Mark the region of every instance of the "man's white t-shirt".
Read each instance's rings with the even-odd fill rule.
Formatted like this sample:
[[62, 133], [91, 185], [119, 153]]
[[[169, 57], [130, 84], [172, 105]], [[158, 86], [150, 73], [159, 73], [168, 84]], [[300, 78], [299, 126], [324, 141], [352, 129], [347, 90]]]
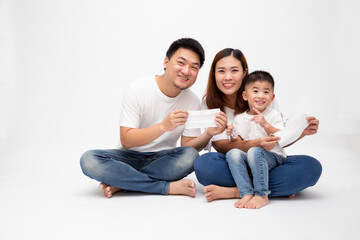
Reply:
[[[119, 122], [119, 126], [141, 129], [152, 126], [164, 120], [168, 116], [171, 111], [178, 110], [184, 110], [188, 111], [193, 110], [199, 110], [200, 106], [200, 100], [190, 89], [182, 90], [180, 94], [173, 98], [167, 96], [162, 93], [158, 86], [154, 76], [142, 78], [132, 84], [126, 92], [123, 98]], [[200, 129], [187, 129], [183, 126], [180, 126], [175, 129], [165, 133], [153, 141], [145, 145], [136, 147], [128, 148], [131, 150], [145, 152], [153, 152], [176, 147], [177, 142], [181, 135], [189, 137], [197, 137], [201, 134]]]

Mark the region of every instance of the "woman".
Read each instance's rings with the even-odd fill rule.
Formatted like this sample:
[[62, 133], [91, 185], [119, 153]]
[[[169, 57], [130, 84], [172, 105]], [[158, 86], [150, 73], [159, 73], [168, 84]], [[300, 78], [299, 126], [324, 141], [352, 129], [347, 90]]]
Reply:
[[[244, 89], [242, 82], [248, 73], [248, 68], [246, 59], [240, 50], [236, 49], [226, 48], [217, 53], [211, 65], [206, 93], [204, 97], [204, 102], [208, 109], [219, 108], [226, 113], [228, 120], [228, 124], [232, 124], [235, 115], [244, 112], [246, 108], [246, 103], [241, 96]], [[229, 142], [225, 132], [223, 133], [213, 137], [212, 144], [217, 151], [204, 154], [197, 158], [194, 164], [195, 172], [199, 182], [205, 186], [204, 190], [206, 199], [210, 202], [217, 199], [240, 198], [239, 192], [237, 188], [225, 159], [225, 153], [233, 148], [237, 148], [245, 152], [252, 147], [262, 147], [266, 149], [277, 141], [276, 137], [267, 137], [254, 140], [240, 141]], [[321, 164], [315, 159], [309, 156], [303, 155], [287, 156], [282, 165], [277, 167], [269, 173], [269, 186], [271, 193], [268, 197], [285, 196], [293, 197], [297, 193], [308, 187], [315, 185], [321, 175], [322, 169]], [[316, 133], [318, 128], [319, 122], [315, 117], [308, 117], [309, 125], [303, 132], [299, 139], [307, 135], [311, 135]]]

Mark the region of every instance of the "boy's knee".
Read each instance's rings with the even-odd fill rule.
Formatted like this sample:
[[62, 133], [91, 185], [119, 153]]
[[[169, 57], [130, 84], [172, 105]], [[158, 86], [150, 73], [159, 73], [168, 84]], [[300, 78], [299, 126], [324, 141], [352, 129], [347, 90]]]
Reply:
[[225, 158], [228, 163], [230, 162], [239, 163], [240, 161], [244, 161], [244, 156], [246, 156], [246, 153], [241, 150], [237, 149], [232, 149], [226, 153]]

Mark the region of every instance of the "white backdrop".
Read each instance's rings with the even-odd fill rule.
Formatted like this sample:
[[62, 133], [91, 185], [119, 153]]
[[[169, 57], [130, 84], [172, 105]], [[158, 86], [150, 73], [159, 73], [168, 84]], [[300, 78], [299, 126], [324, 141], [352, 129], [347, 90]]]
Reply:
[[138, 77], [162, 73], [162, 62], [167, 48], [173, 40], [182, 37], [193, 37], [201, 42], [206, 52], [206, 61], [193, 88], [201, 97], [205, 88], [210, 64], [216, 52], [226, 47], [240, 48], [247, 58], [250, 70], [263, 69], [272, 73], [276, 81], [276, 95], [282, 111], [289, 116], [305, 112], [317, 116], [321, 121], [320, 132], [327, 133], [342, 132], [359, 134], [360, 118], [357, 91], [359, 78], [358, 63], [360, 35], [358, 30], [360, 19], [356, 10], [359, 4], [355, 1], [205, 1], [109, 1], [91, 1], [19, 0], [12, 1], [0, 0], [0, 85], [0, 152], [17, 151], [26, 148], [69, 148], [114, 147], [118, 138], [117, 122], [122, 94], [128, 84]]
[[[300, 1], [270, 0], [243, 1], [237, 0], [196, 1], [136, 0], [131, 1], [109, 0], [0, 0], [0, 200], [1, 224], [0, 239], [43, 239], [72, 239], [62, 237], [72, 230], [79, 237], [97, 238], [105, 235], [112, 237], [112, 229], [124, 223], [122, 231], [131, 232], [135, 229], [130, 223], [137, 220], [132, 211], [144, 212], [146, 221], [159, 222], [169, 227], [164, 236], [177, 230], [171, 215], [173, 210], [183, 220], [193, 223], [186, 238], [179, 234], [176, 239], [194, 239], [193, 236], [235, 236], [239, 234], [252, 237], [258, 222], [263, 230], [262, 237], [270, 231], [285, 238], [304, 239], [319, 238], [326, 236], [350, 238], [359, 234], [359, 206], [350, 202], [359, 197], [359, 156], [360, 118], [358, 90], [360, 77], [358, 68], [360, 52], [359, 2], [355, 0], [304, 0]], [[248, 59], [250, 71], [262, 69], [270, 72], [276, 80], [275, 93], [282, 112], [289, 117], [305, 113], [314, 115], [321, 120], [319, 133], [296, 143], [287, 152], [302, 153], [314, 156], [322, 162], [324, 169], [322, 176], [314, 191], [309, 190], [294, 201], [271, 201], [273, 205], [259, 213], [246, 213], [247, 218], [240, 218], [230, 202], [220, 202], [206, 205], [200, 192], [194, 199], [149, 196], [137, 198], [123, 197], [107, 202], [98, 194], [95, 182], [82, 175], [79, 164], [80, 155], [90, 148], [114, 148], [119, 138], [118, 121], [122, 96], [128, 84], [139, 77], [163, 73], [162, 64], [167, 49], [171, 42], [182, 37], [193, 37], [203, 45], [206, 53], [206, 60], [192, 89], [201, 97], [206, 85], [209, 68], [214, 55], [225, 47], [240, 48]], [[290, 229], [301, 224], [308, 230], [289, 235], [283, 229]], [[283, 222], [281, 230], [270, 226], [268, 221]], [[206, 235], [209, 228], [216, 229], [219, 223], [223, 230]], [[114, 210], [125, 219], [103, 214]], [[236, 230], [242, 223], [248, 230], [240, 233]], [[146, 236], [146, 232], [138, 232], [136, 236]], [[150, 231], [155, 226], [150, 224], [145, 228]], [[148, 216], [159, 216], [156, 220]], [[313, 221], [307, 221], [310, 214]], [[208, 224], [198, 225], [201, 221]], [[153, 235], [153, 239], [161, 239]]]

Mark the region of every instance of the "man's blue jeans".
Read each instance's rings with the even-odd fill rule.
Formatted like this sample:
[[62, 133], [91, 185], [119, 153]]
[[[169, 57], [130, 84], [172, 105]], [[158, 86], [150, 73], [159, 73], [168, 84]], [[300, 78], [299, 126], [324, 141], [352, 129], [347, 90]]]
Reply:
[[167, 195], [169, 189], [170, 181], [175, 181], [181, 179], [189, 174], [193, 171], [193, 164], [195, 159], [199, 156], [197, 150], [191, 147], [180, 147], [172, 149], [155, 152], [141, 152], [129, 150], [116, 149], [106, 150], [91, 150], [84, 153], [80, 159], [80, 163], [83, 173], [93, 179], [122, 189], [127, 190]]
[[276, 166], [281, 165], [285, 157], [281, 155], [268, 151], [260, 147], [254, 147], [249, 149], [247, 153], [242, 151], [238, 149], [233, 149], [226, 153], [226, 160], [228, 164], [230, 170], [238, 189], [240, 193], [241, 198], [247, 195], [254, 195], [263, 197], [270, 194], [269, 185], [269, 172], [275, 168]]
[[[312, 157], [304, 155], [294, 155], [288, 156], [283, 160], [282, 165], [281, 165], [272, 170], [269, 174], [269, 189], [272, 193], [268, 197], [288, 196], [295, 194], [307, 188], [316, 184], [322, 172], [322, 167], [318, 160]], [[199, 182], [205, 186], [213, 184], [215, 185], [227, 187], [236, 187], [236, 183], [235, 183], [225, 158], [224, 154], [216, 152], [211, 152], [202, 155], [195, 160], [194, 167], [195, 173]]]

